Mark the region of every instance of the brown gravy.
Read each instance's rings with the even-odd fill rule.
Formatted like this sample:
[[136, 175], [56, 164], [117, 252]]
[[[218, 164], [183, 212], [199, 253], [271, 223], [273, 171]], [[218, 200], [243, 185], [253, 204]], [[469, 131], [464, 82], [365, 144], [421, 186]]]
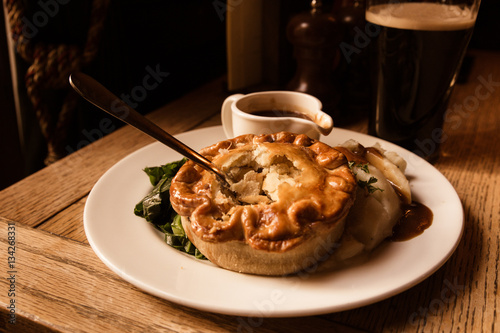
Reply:
[[393, 229], [393, 234], [390, 238], [391, 241], [405, 241], [415, 237], [423, 233], [425, 229], [429, 228], [433, 220], [433, 213], [428, 207], [418, 202], [413, 202], [407, 205], [402, 205], [403, 215], [396, 224]]
[[295, 111], [289, 110], [256, 110], [258, 111], [253, 111], [250, 113], [257, 116], [270, 117], [292, 117], [306, 119], [311, 120], [310, 118], [303, 114]]
[[360, 145], [359, 150], [352, 152], [348, 149], [340, 146], [335, 147], [335, 149], [341, 152], [346, 158], [349, 162], [354, 162], [362, 164], [367, 164], [368, 162], [365, 157], [366, 151], [364, 147]]

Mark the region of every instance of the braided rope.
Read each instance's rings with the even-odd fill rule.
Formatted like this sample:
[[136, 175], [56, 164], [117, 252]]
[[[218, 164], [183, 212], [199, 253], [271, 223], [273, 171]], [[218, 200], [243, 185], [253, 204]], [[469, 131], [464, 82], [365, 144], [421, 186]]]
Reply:
[[[93, 0], [88, 32], [86, 42], [83, 48], [77, 45], [33, 43], [30, 38], [23, 33], [25, 10], [23, 6], [23, 0], [4, 0], [13, 40], [19, 55], [30, 64], [25, 76], [25, 82], [28, 95], [31, 101], [40, 126], [41, 131], [47, 142], [48, 153], [44, 164], [51, 164], [65, 155], [64, 150], [68, 126], [71, 122], [76, 104], [76, 95], [69, 87], [68, 78], [71, 73], [79, 70], [85, 65], [89, 64], [96, 56], [102, 31], [110, 0]], [[63, 102], [60, 110], [52, 110], [47, 106], [46, 95], [47, 91], [68, 89], [68, 93]]]

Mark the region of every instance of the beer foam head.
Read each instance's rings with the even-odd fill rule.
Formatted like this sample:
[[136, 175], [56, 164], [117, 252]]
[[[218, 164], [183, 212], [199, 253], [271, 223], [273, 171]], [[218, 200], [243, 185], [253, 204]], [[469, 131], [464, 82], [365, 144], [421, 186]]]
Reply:
[[396, 3], [392, 4], [388, 4], [371, 6], [366, 13], [366, 21], [383, 26], [401, 29], [414, 30], [444, 31], [461, 30], [473, 27], [477, 15], [473, 13], [470, 8], [462, 8], [456, 5], [449, 5], [433, 3]]

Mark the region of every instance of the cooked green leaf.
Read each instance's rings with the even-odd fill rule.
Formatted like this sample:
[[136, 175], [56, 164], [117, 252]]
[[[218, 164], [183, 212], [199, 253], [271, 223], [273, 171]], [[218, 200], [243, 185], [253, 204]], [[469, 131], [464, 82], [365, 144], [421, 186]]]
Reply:
[[188, 159], [184, 159], [157, 167], [148, 167], [143, 170], [148, 176], [151, 183], [154, 187], [151, 192], [144, 197], [134, 208], [134, 214], [145, 219], [165, 234], [165, 242], [169, 245], [179, 250], [195, 256], [196, 258], [205, 259], [205, 258], [186, 236], [181, 222], [181, 218], [172, 207], [170, 201], [170, 187], [172, 179], [180, 168]]
[[186, 157], [181, 160], [173, 162], [157, 167], [147, 167], [143, 170], [149, 177], [150, 181], [153, 186], [156, 186], [161, 179], [165, 177], [169, 178], [173, 178], [182, 165], [187, 161]]

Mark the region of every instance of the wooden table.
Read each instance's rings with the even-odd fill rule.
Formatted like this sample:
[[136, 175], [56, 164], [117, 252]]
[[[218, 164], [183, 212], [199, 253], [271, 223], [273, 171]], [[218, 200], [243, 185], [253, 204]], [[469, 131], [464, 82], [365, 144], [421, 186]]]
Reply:
[[[140, 331], [198, 332], [304, 332], [416, 331], [435, 332], [500, 332], [500, 299], [498, 295], [500, 248], [500, 179], [499, 175], [500, 127], [500, 53], [476, 51], [468, 81], [456, 87], [451, 101], [452, 111], [446, 121], [442, 155], [435, 165], [451, 182], [460, 196], [465, 212], [465, 233], [456, 251], [444, 266], [423, 282], [396, 296], [372, 305], [349, 311], [305, 318], [246, 318], [208, 313], [177, 305], [143, 292], [120, 278], [100, 261], [89, 246], [84, 232], [82, 217], [87, 196], [93, 185], [111, 166], [130, 153], [153, 141], [149, 137], [127, 126], [120, 129], [0, 192], [0, 260], [2, 271], [0, 282], [1, 331], [129, 332]], [[221, 104], [226, 96], [222, 80], [216, 80], [150, 114], [151, 119], [174, 135], [192, 129], [220, 124], [219, 113]], [[347, 128], [362, 132], [366, 131], [366, 120], [361, 120]], [[15, 309], [15, 324], [9, 324], [11, 309]], [[15, 241], [15, 252], [9, 252], [8, 240]]]

